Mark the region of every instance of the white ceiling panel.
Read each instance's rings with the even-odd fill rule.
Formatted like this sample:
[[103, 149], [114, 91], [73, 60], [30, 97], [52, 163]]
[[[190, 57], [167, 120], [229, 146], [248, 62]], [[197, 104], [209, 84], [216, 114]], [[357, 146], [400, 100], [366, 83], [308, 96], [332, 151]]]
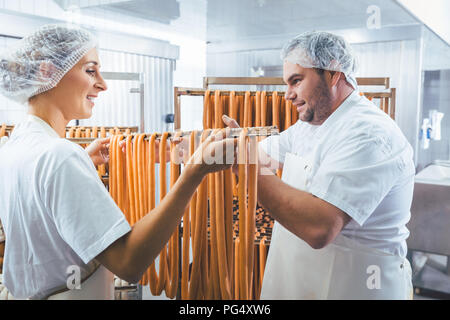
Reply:
[[233, 41], [256, 38], [263, 36], [272, 36], [296, 33], [308, 30], [317, 29], [327, 30], [340, 29], [365, 28], [368, 17], [367, 8], [372, 5], [380, 7], [381, 27], [390, 26], [416, 24], [416, 20], [392, 0], [306, 0], [207, 0], [207, 41], [212, 42], [223, 42], [229, 40]]

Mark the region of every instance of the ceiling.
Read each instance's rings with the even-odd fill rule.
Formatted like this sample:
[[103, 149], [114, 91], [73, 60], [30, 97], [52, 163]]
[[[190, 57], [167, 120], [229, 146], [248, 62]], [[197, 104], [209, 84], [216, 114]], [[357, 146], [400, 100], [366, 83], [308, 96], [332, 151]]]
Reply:
[[127, 0], [53, 0], [64, 9], [77, 8], [85, 15], [92, 15], [99, 16], [116, 21], [177, 33], [213, 43], [219, 43], [229, 41], [242, 41], [267, 37], [286, 36], [308, 30], [328, 30], [362, 28], [366, 28], [366, 22], [370, 15], [367, 11], [368, 7], [375, 5], [380, 9], [381, 27], [404, 26], [418, 23], [419, 22], [393, 0], [246, 0]]
[[381, 27], [417, 24], [416, 20], [411, 16], [393, 0], [294, 0], [230, 0], [226, 1], [218, 0], [208, 0], [207, 15], [207, 37], [210, 42], [233, 40], [240, 40], [271, 36], [276, 36], [290, 34], [296, 34], [309, 30], [328, 30], [362, 28], [366, 28], [367, 20], [370, 16], [367, 12], [368, 7], [374, 5], [380, 8]]

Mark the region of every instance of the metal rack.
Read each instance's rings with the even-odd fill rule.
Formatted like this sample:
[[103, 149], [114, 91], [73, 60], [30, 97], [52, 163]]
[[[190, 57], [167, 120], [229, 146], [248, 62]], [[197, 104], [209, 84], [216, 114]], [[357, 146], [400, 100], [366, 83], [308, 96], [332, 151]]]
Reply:
[[[181, 96], [204, 96], [206, 90], [210, 89], [210, 85], [285, 85], [283, 78], [279, 77], [204, 77], [203, 82], [203, 88], [174, 87], [174, 124], [175, 129], [179, 129], [181, 126]], [[371, 100], [376, 99], [380, 101], [380, 108], [395, 120], [395, 112], [396, 90], [395, 88], [390, 88], [390, 79], [387, 77], [375, 77], [363, 78], [361, 77], [356, 79], [358, 86], [369, 86], [384, 87], [385, 91], [386, 92], [374, 91], [363, 92], [364, 95]], [[243, 90], [234, 92], [237, 96], [246, 94]], [[221, 95], [229, 95], [231, 91], [221, 90]], [[277, 91], [279, 96], [284, 96], [285, 92], [281, 91]], [[250, 91], [250, 95], [255, 95], [256, 91]], [[271, 95], [273, 91], [267, 91], [267, 95]]]

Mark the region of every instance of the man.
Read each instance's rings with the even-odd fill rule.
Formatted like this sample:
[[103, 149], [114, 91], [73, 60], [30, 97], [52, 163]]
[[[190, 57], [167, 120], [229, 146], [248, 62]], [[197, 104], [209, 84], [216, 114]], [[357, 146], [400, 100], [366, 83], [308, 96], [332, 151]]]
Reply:
[[[261, 299], [408, 299], [412, 297], [411, 269], [406, 257], [406, 239], [409, 233], [405, 225], [409, 221], [415, 171], [412, 148], [394, 121], [371, 102], [359, 94], [354, 76], [355, 60], [349, 46], [341, 37], [325, 32], [307, 32], [291, 40], [282, 51], [284, 81], [287, 85], [285, 98], [292, 101], [299, 113], [299, 121], [278, 136], [270, 137], [260, 143], [260, 172], [258, 182], [258, 199], [276, 221], [274, 227], [261, 294]], [[281, 181], [270, 168], [274, 166], [284, 170]], [[224, 118], [226, 124], [233, 127], [236, 123], [232, 119]]]

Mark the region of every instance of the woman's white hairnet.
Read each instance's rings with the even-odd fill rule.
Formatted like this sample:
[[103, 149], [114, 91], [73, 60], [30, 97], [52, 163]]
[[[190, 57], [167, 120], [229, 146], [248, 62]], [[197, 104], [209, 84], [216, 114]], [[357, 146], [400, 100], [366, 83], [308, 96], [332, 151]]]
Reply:
[[312, 31], [301, 34], [289, 41], [283, 48], [281, 54], [282, 59], [301, 66], [305, 68], [316, 68], [325, 70], [342, 72], [346, 76], [346, 80], [356, 89], [357, 85], [354, 75], [356, 71], [356, 59], [349, 44], [341, 37], [327, 32]]
[[32, 34], [22, 39], [12, 46], [0, 53], [0, 93], [14, 101], [25, 104], [31, 97], [54, 88], [62, 78], [88, 51], [96, 46], [97, 42], [93, 35], [87, 31], [74, 26], [53, 24], [51, 25], [45, 25]]

